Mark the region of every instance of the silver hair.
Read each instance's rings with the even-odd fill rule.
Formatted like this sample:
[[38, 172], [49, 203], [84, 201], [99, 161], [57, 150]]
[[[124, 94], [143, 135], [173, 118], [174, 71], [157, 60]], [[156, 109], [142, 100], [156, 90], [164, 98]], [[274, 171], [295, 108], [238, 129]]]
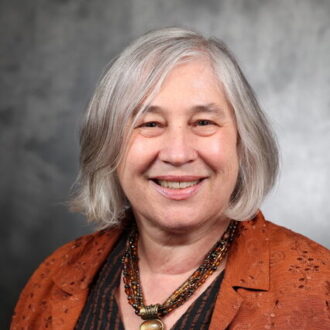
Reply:
[[177, 65], [189, 60], [207, 58], [218, 79], [222, 83], [227, 98], [233, 109], [238, 131], [238, 140], [239, 174], [226, 214], [229, 218], [240, 220], [249, 219], [255, 215], [262, 201], [275, 182], [278, 170], [278, 150], [276, 141], [271, 129], [256, 99], [253, 91], [243, 74], [234, 57], [223, 42], [214, 38], [206, 38], [195, 32], [179, 28], [167, 28], [147, 33], [128, 46], [107, 68], [100, 80], [88, 107], [86, 119], [81, 132], [80, 172], [75, 185], [74, 195], [71, 201], [71, 209], [81, 212], [90, 220], [96, 222], [103, 228], [119, 225], [129, 204], [121, 188], [116, 172], [117, 167], [124, 152], [134, 123], [153, 97], [157, 94], [170, 71]]

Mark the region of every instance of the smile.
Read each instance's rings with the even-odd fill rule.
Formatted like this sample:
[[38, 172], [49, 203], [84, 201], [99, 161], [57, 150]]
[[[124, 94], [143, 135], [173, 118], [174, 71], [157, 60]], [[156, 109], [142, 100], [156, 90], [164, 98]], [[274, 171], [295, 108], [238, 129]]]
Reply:
[[171, 200], [185, 200], [190, 198], [194, 196], [201, 188], [206, 178], [207, 177], [185, 176], [181, 177], [175, 176], [164, 176], [160, 177], [157, 177], [150, 180], [155, 190], [159, 193], [164, 197]]
[[186, 181], [172, 181], [160, 180], [156, 180], [156, 183], [165, 188], [176, 189], [182, 189], [186, 188], [191, 187], [197, 184], [201, 180], [190, 181], [184, 182]]

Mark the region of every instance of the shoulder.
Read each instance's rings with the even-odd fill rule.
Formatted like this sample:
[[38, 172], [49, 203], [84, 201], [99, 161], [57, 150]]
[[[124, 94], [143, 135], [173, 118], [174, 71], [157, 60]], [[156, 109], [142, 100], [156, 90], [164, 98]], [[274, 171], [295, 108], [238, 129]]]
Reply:
[[65, 267], [74, 265], [79, 259], [83, 258], [87, 255], [96, 253], [101, 251], [108, 244], [110, 239], [116, 232], [112, 230], [102, 230], [94, 233], [82, 236], [65, 244], [57, 249], [49, 256], [42, 262], [33, 274], [31, 278], [43, 274], [42, 278], [49, 278], [53, 275], [58, 273], [59, 269]]
[[239, 241], [236, 260], [244, 259], [240, 265], [244, 265], [243, 270], [233, 266], [235, 272], [231, 272], [232, 276], [241, 278], [245, 280], [243, 284], [236, 281], [237, 290], [243, 301], [237, 321], [243, 324], [247, 322], [256, 329], [263, 328], [266, 324], [269, 328], [284, 329], [324, 329], [330, 326], [329, 314], [330, 276], [330, 253], [328, 249], [302, 235], [265, 220], [260, 213], [256, 218], [243, 224]]
[[102, 230], [76, 239], [60, 247], [42, 262], [32, 275], [21, 293], [16, 306], [12, 322], [12, 329], [17, 329], [31, 324], [38, 325], [38, 322], [46, 317], [51, 312], [51, 297], [54, 292], [55, 287], [60, 288], [63, 293], [70, 294], [76, 289], [86, 289], [98, 269], [102, 264], [120, 233], [120, 230]]
[[276, 309], [283, 308], [286, 312], [286, 322], [301, 328], [307, 328], [313, 323], [315, 329], [322, 329], [329, 321], [328, 316], [328, 309], [330, 289], [330, 253], [328, 249], [304, 236], [270, 222], [266, 222], [268, 228], [269, 246], [269, 255], [270, 283], [269, 291], [274, 298]]
[[271, 265], [275, 266], [283, 266], [287, 267], [289, 272], [295, 269], [307, 271], [312, 271], [316, 274], [318, 273], [322, 274], [323, 271], [329, 271], [330, 259], [330, 251], [325, 247], [304, 236], [286, 228], [275, 224], [269, 221], [265, 221], [269, 241], [270, 261]]

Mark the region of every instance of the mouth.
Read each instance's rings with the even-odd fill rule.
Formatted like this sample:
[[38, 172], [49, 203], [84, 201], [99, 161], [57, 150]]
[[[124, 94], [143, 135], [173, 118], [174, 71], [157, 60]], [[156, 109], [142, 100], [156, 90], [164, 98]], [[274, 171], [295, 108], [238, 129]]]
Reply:
[[158, 192], [165, 197], [169, 199], [176, 200], [183, 200], [188, 199], [195, 195], [200, 189], [205, 178], [207, 177], [187, 176], [164, 176], [160, 177], [151, 178], [153, 185]]
[[155, 179], [154, 182], [162, 187], [172, 189], [184, 189], [198, 184], [202, 179], [190, 181], [175, 181], [163, 180]]

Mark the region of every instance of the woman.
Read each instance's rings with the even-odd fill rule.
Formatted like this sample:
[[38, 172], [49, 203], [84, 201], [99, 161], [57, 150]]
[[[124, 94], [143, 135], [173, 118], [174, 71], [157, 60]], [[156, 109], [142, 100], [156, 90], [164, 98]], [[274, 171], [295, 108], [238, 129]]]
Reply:
[[328, 304], [329, 254], [326, 249], [304, 237], [266, 221], [258, 209], [263, 199], [274, 183], [278, 167], [278, 152], [272, 133], [250, 87], [233, 57], [223, 43], [215, 39], [207, 39], [196, 33], [175, 27], [152, 32], [143, 36], [125, 49], [106, 71], [91, 101], [81, 136], [81, 170], [73, 206], [106, 229], [67, 244], [50, 256], [36, 271], [22, 293], [13, 318], [12, 329], [74, 329], [323, 329], [330, 328]]

